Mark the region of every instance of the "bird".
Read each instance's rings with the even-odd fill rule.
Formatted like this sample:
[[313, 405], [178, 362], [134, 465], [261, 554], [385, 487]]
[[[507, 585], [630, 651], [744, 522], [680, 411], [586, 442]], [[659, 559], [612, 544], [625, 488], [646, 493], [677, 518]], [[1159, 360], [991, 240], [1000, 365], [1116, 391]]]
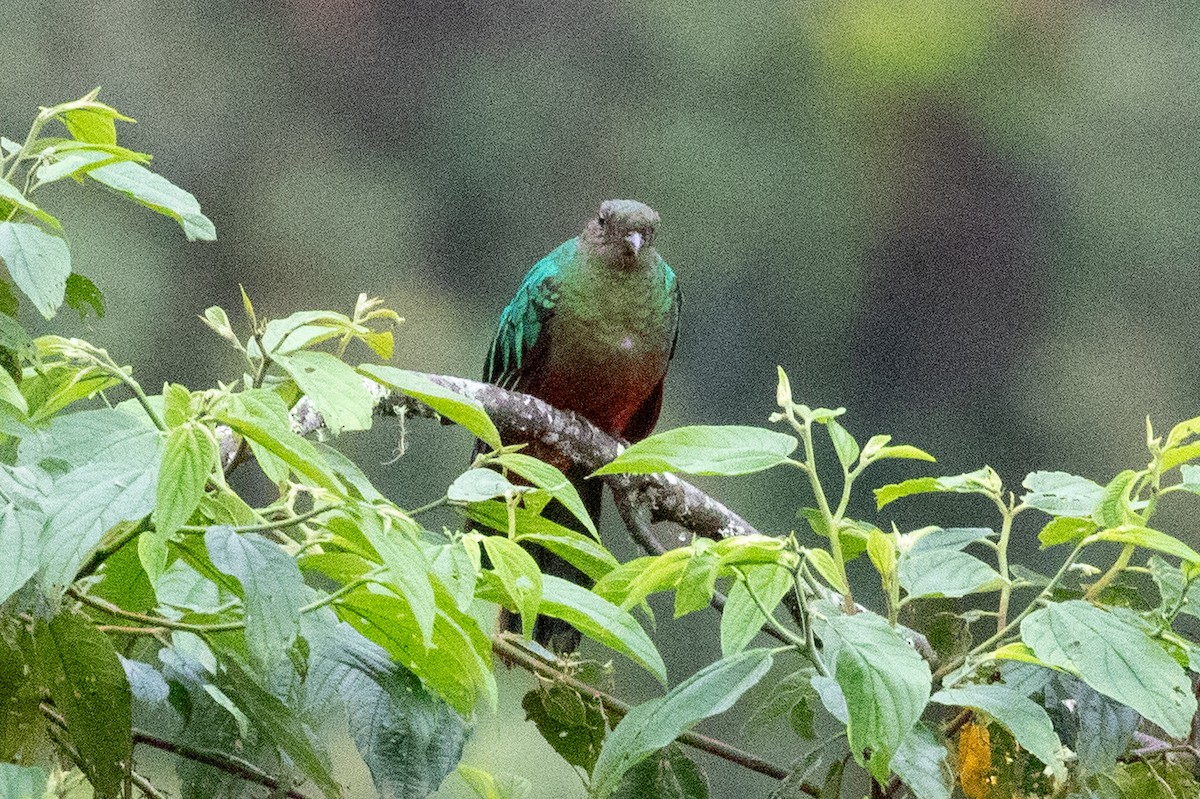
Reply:
[[[643, 202], [613, 198], [603, 202], [579, 235], [555, 248], [532, 267], [502, 313], [485, 364], [483, 381], [536, 397], [559, 409], [576, 413], [610, 436], [633, 443], [651, 434], [662, 406], [665, 377], [677, 344], [682, 294], [674, 272], [654, 246], [660, 215]], [[603, 486], [550, 445], [532, 441], [523, 452], [558, 466], [573, 483], [594, 523], [600, 513]], [[539, 615], [533, 630], [534, 641], [562, 655], [578, 648], [580, 633], [564, 620]], [[530, 549], [542, 572], [587, 586], [588, 578], [574, 566], [538, 546]], [[549, 519], [581, 531], [583, 526], [556, 501], [542, 512]], [[521, 632], [520, 615], [501, 608], [500, 628]]]

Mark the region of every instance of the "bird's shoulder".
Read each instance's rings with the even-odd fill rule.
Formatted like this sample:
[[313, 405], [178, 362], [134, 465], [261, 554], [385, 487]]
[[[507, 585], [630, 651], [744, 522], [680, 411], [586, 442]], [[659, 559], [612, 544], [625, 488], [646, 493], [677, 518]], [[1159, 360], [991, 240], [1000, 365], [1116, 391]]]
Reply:
[[485, 367], [484, 380], [513, 389], [515, 380], [542, 336], [559, 300], [564, 273], [571, 268], [578, 255], [578, 238], [567, 241], [546, 255], [530, 268], [512, 299], [502, 311], [498, 328]]

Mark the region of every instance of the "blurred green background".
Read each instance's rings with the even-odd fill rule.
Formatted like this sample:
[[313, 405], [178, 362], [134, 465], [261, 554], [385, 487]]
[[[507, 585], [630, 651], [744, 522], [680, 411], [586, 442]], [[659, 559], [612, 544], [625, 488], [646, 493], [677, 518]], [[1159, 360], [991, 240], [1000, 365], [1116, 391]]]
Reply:
[[[529, 265], [580, 228], [602, 199], [621, 196], [647, 201], [663, 215], [658, 248], [678, 272], [685, 292], [683, 327], [661, 423], [764, 423], [773, 403], [775, 363], [789, 370], [798, 400], [851, 409], [845, 425], [860, 438], [884, 431], [939, 455], [939, 465], [890, 464], [867, 483], [993, 466], [1015, 487], [1030, 469], [1063, 469], [1101, 480], [1144, 460], [1144, 416], [1163, 428], [1200, 412], [1195, 340], [1200, 321], [1200, 16], [1193, 3], [1120, 0], [827, 0], [735, 6], [692, 2], [388, 3], [342, 0], [75, 3], [62, 0], [8, 0], [0, 62], [0, 132], [20, 141], [36, 109], [103, 85], [101, 98], [143, 122], [120, 130], [124, 145], [156, 154], [154, 168], [196, 195], [219, 230], [216, 244], [187, 244], [168, 221], [103, 196], [56, 185], [41, 201], [65, 221], [77, 267], [106, 291], [110, 315], [96, 322], [56, 321], [108, 348], [151, 388], [168, 379], [197, 387], [238, 376], [237, 363], [195, 318], [210, 303], [237, 311], [239, 282], [268, 315], [318, 307], [349, 311], [358, 292], [383, 296], [409, 320], [398, 332], [399, 366], [477, 377], [498, 314]], [[467, 437], [419, 422], [343, 441], [400, 503], [419, 504], [437, 495], [469, 456]], [[535, 777], [539, 795], [582, 795], [578, 781], [523, 722], [518, 700], [527, 675], [506, 675], [510, 702], [497, 718], [485, 713], [467, 761]], [[704, 484], [766, 532], [787, 533], [805, 499], [793, 474]], [[703, 613], [673, 624], [664, 608], [658, 630], [675, 681], [716, 655], [716, 618]], [[918, 504], [884, 517], [862, 500], [858, 512], [878, 523], [992, 523], [975, 503]], [[769, 782], [722, 765], [712, 769], [715, 796], [766, 790]], [[796, 754], [782, 727], [747, 744], [785, 762]], [[654, 690], [622, 663], [620, 686], [646, 697]], [[741, 718], [736, 711], [706, 729], [736, 738]], [[609, 513], [608, 541], [626, 557], [633, 554]], [[1191, 519], [1181, 510], [1174, 531], [1197, 542]], [[403, 434], [406, 454], [386, 465]], [[1037, 566], [1031, 528], [1022, 543]], [[452, 778], [441, 795], [466, 795]]]

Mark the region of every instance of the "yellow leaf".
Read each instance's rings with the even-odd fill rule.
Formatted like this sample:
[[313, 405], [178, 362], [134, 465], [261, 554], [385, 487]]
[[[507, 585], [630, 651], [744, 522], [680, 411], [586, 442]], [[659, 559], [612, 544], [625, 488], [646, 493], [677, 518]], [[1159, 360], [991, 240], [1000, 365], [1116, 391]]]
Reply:
[[986, 725], [970, 722], [965, 725], [960, 733], [958, 745], [959, 780], [967, 799], [987, 799], [992, 783], [992, 757], [990, 736]]

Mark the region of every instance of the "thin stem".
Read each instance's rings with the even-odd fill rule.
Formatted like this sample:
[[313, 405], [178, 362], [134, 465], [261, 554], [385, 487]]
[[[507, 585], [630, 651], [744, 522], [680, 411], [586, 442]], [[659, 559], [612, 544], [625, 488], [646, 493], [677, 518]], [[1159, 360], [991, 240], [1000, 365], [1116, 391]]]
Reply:
[[[313, 509], [297, 515], [275, 520], [249, 525], [234, 526], [230, 529], [237, 533], [245, 533], [258, 532], [281, 529], [301, 524], [317, 516], [339, 508], [341, 504], [332, 504]], [[182, 525], [178, 529], [183, 532], [192, 533], [202, 533], [207, 531], [212, 525]]]
[[1012, 587], [1008, 559], [1008, 546], [1014, 517], [1024, 506], [1013, 507], [1011, 503], [1006, 506], [1001, 497], [997, 496], [993, 498], [1002, 515], [1002, 523], [999, 540], [996, 546], [998, 570], [1003, 581], [1000, 590], [997, 620], [997, 632], [1007, 626], [1007, 618], [1011, 597]]
[[72, 582], [77, 581], [92, 574], [110, 557], [139, 535], [152, 527], [151, 518], [148, 514], [136, 523], [127, 527], [109, 542], [95, 549], [76, 573]]
[[447, 496], [443, 496], [438, 499], [414, 509], [407, 511], [408, 516], [414, 517], [447, 504], [448, 500]]
[[166, 627], [152, 627], [113, 625], [96, 625], [96, 629], [107, 634], [117, 634], [138, 635], [159, 636], [166, 632]]
[[767, 623], [783, 636], [786, 642], [802, 649], [807, 646], [806, 640], [785, 627], [776, 620], [773, 614], [755, 593], [745, 575], [739, 568], [733, 570], [743, 582], [747, 593], [755, 605], [765, 618]]
[[1046, 586], [1022, 611], [1017, 617], [1013, 619], [995, 634], [971, 650], [967, 655], [957, 657], [938, 668], [934, 675], [934, 679], [940, 679], [962, 665], [967, 658], [975, 656], [987, 650], [1006, 637], [1045, 600], [1049, 599], [1055, 589], [1075, 562], [1085, 545], [1082, 540], [1075, 548]]
[[[830, 508], [816, 471], [815, 454], [812, 438], [811, 421], [806, 419], [802, 424], [793, 420], [792, 425], [800, 434], [804, 446], [805, 456], [803, 472], [807, 475], [829, 536], [832, 555], [838, 568], [841, 579], [847, 590], [843, 598], [843, 606], [847, 614], [854, 614], [857, 610], [849, 583], [836, 518]], [[845, 486], [844, 493], [848, 493]]]
[[10, 182], [15, 174], [21, 160], [25, 157], [31, 145], [36, 139], [42, 128], [49, 120], [49, 118], [43, 119], [40, 112], [32, 124], [29, 132], [24, 142], [20, 151], [13, 156], [13, 161], [9, 169], [4, 176], [4, 180]]
[[138, 382], [133, 379], [128, 373], [113, 360], [106, 351], [97, 349], [96, 351], [88, 353], [93, 361], [104, 370], [124, 384], [133, 394], [157, 429], [164, 432], [169, 429], [156, 409], [150, 403], [148, 397]]
[[380, 567], [344, 585], [326, 596], [313, 601], [300, 608], [298, 612], [302, 614], [311, 612], [331, 604], [362, 585], [372, 582], [384, 569]]
[[[202, 634], [230, 631], [245, 628], [245, 621], [235, 621], [205, 624], [197, 624], [177, 621], [157, 616], [152, 616], [126, 610], [110, 602], [81, 592], [73, 588], [67, 591], [72, 597], [105, 613], [116, 617], [138, 622], [148, 626], [139, 628], [129, 628], [104, 626], [108, 629], [124, 632], [148, 634], [166, 629]], [[301, 614], [312, 612], [335, 602], [343, 596], [364, 584], [373, 581], [380, 570], [376, 569], [344, 585], [332, 593], [311, 602], [298, 609]]]
[[804, 651], [819, 675], [829, 677], [828, 669], [820, 657], [816, 644], [809, 604], [808, 594], [802, 582], [801, 574], [805, 565], [801, 563], [794, 574], [794, 590], [799, 608], [799, 616], [802, 621], [802, 630], [805, 638]]
[[[618, 718], [625, 717], [632, 707], [611, 695], [573, 677], [510, 641], [508, 635], [497, 635], [492, 637], [492, 650], [507, 662], [516, 664], [529, 671], [564, 684], [574, 690], [599, 702], [607, 712]], [[677, 737], [678, 742], [704, 751], [753, 771], [781, 780], [789, 775], [788, 770], [719, 740], [688, 730]], [[804, 784], [800, 789], [814, 797], [820, 795], [817, 787]]]
[[68, 592], [74, 599], [112, 616], [138, 622], [150, 627], [156, 627], [199, 634], [236, 630], [244, 628], [245, 623], [241, 621], [210, 624], [194, 624], [172, 620], [161, 617], [145, 615], [127, 610], [105, 600], [81, 592], [71, 587]]
[[1110, 585], [1113, 581], [1127, 566], [1135, 550], [1135, 544], [1126, 544], [1110, 568], [1094, 583], [1086, 591], [1084, 598], [1090, 601], [1096, 599], [1102, 591]]

